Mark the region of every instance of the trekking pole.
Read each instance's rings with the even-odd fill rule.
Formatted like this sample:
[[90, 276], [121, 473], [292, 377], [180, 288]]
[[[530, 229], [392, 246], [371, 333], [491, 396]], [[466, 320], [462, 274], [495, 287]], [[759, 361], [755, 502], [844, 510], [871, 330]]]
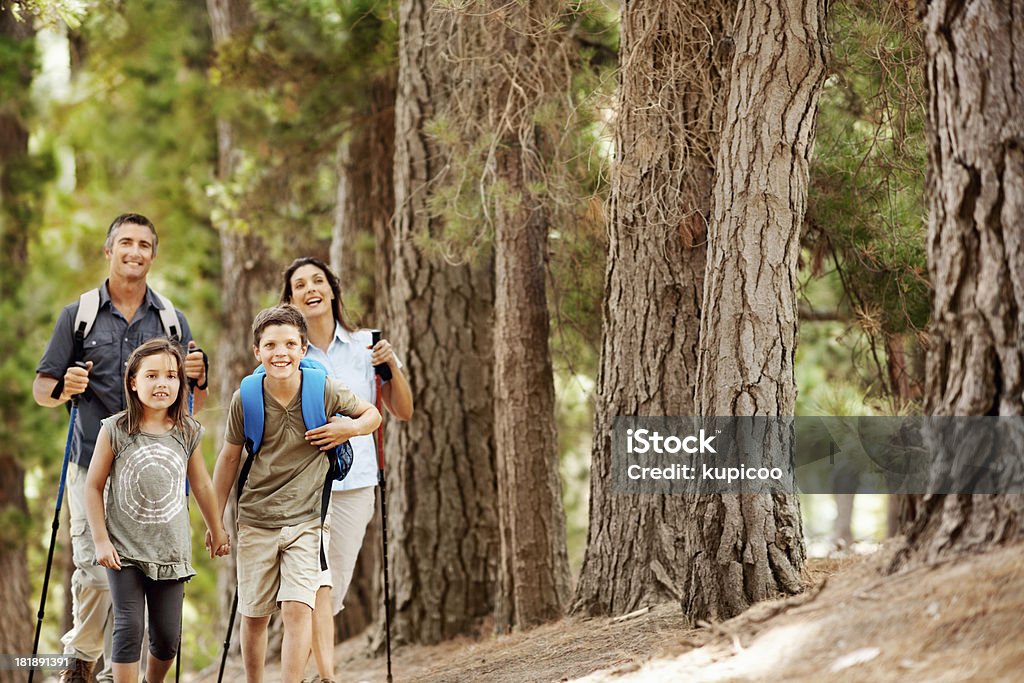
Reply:
[[[391, 642], [390, 599], [387, 539], [386, 488], [386, 480], [384, 468], [383, 435], [383, 419], [377, 431], [378, 480], [380, 491], [382, 534], [383, 577], [384, 581], [384, 602], [386, 629], [387, 683], [392, 683], [391, 660]], [[377, 409], [381, 411], [381, 402], [380, 393], [383, 384], [379, 375], [376, 379], [377, 391]]]
[[[35, 658], [38, 653], [38, 649], [42, 625], [44, 618], [48, 584], [51, 572], [55, 544], [58, 531], [70, 454], [78, 408], [77, 404], [78, 395], [70, 397], [71, 405], [69, 413], [69, 423], [59, 485], [59, 489], [51, 529], [51, 533], [44, 579], [37, 616], [37, 624], [33, 644], [32, 657]], [[29, 683], [33, 682], [35, 668], [30, 668], [28, 679]], [[74, 364], [84, 369], [89, 368], [85, 362], [79, 361]]]
[[237, 609], [238, 599], [238, 591], [236, 586], [232, 602], [227, 632], [223, 646], [223, 651], [217, 681], [217, 683], [221, 683], [225, 669], [228, 652], [230, 645], [232, 631]]
[[[377, 431], [376, 446], [378, 466], [378, 482], [380, 490], [384, 594], [384, 602], [386, 633], [387, 683], [392, 683], [391, 650], [390, 597], [388, 561], [387, 536], [386, 495], [386, 480], [384, 466], [383, 438], [384, 434], [382, 403], [382, 392], [383, 380], [392, 378], [390, 368], [385, 364], [375, 366], [376, 377], [375, 378], [376, 386], [375, 405], [382, 418], [380, 425]], [[380, 330], [372, 330], [372, 342], [374, 346], [380, 341], [381, 335]]]
[[[181, 647], [183, 628], [183, 611], [179, 623], [179, 631], [178, 646], [176, 655], [175, 672], [175, 683], [180, 683]], [[193, 378], [188, 378], [188, 390], [187, 402], [189, 415], [192, 416], [194, 411], [194, 398], [193, 394], [194, 390], [198, 384], [197, 380]], [[188, 479], [186, 474], [185, 492], [186, 500], [186, 510], [188, 505], [189, 487]], [[188, 350], [190, 352], [201, 351], [200, 347], [196, 347]]]

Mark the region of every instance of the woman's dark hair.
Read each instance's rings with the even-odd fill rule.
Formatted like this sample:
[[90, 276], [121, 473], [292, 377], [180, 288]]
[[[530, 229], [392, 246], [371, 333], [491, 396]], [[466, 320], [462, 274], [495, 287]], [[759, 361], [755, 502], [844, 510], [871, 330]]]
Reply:
[[295, 259], [283, 273], [283, 287], [280, 300], [281, 304], [292, 304], [292, 290], [291, 279], [297, 269], [307, 265], [314, 266], [323, 272], [326, 278], [333, 295], [333, 313], [335, 321], [341, 325], [347, 332], [355, 332], [358, 328], [348, 320], [342, 301], [339, 281], [327, 264], [315, 257], [308, 256]]

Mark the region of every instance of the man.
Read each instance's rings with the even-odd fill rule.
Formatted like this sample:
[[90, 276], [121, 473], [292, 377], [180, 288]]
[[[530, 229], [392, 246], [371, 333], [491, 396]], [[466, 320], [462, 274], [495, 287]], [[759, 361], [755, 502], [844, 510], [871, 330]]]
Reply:
[[[81, 342], [76, 341], [73, 326], [80, 306], [77, 300], [64, 308], [38, 366], [32, 392], [37, 403], [47, 408], [60, 405], [81, 394], [73, 438], [67, 478], [68, 502], [70, 510], [73, 558], [76, 568], [72, 579], [73, 627], [62, 639], [65, 654], [72, 656], [71, 668], [62, 673], [60, 682], [91, 681], [95, 663], [103, 651], [105, 667], [100, 680], [110, 680], [109, 632], [112, 625], [110, 596], [104, 569], [97, 565], [84, 507], [84, 486], [101, 420], [124, 409], [123, 372], [129, 354], [147, 339], [166, 334], [160, 314], [165, 303], [147, 286], [147, 275], [157, 252], [157, 234], [151, 220], [138, 214], [123, 214], [114, 220], [108, 230], [103, 252], [109, 264], [108, 278], [99, 291], [99, 308], [90, 334]], [[195, 381], [194, 406], [198, 411], [207, 396], [207, 363], [204, 354], [196, 349], [185, 315], [175, 310], [181, 345], [188, 350], [185, 371], [188, 378]], [[76, 361], [85, 361], [86, 368], [75, 366]]]

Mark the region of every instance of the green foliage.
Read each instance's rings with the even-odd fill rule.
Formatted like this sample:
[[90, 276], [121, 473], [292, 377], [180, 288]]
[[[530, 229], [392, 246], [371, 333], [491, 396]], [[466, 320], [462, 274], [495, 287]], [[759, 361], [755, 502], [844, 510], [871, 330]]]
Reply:
[[582, 374], [558, 373], [555, 377], [556, 417], [558, 428], [558, 451], [560, 455], [560, 477], [563, 488], [563, 501], [566, 513], [567, 548], [571, 573], [576, 576], [581, 568], [586, 545], [589, 509], [589, 475], [593, 413], [593, 401], [594, 381], [591, 376]]
[[42, 24], [52, 27], [63, 25], [75, 29], [79, 27], [86, 12], [87, 0], [10, 0], [10, 7], [13, 14], [19, 21], [32, 21], [37, 18]]
[[[72, 76], [70, 99], [49, 102], [49, 122], [37, 135], [56, 150], [68, 150], [64, 172], [72, 178], [71, 186], [55, 188], [48, 211], [46, 239], [38, 241], [39, 258], [48, 258], [51, 247], [76, 253], [67, 270], [87, 273], [87, 283], [58, 282], [60, 289], [46, 293], [55, 300], [65, 300], [84, 284], [96, 285], [107, 268], [100, 254], [106, 227], [114, 216], [131, 210], [152, 218], [161, 238], [152, 280], [184, 310], [216, 311], [216, 290], [195, 286], [195, 276], [217, 273], [216, 237], [206, 217], [208, 210], [203, 190], [215, 160], [215, 132], [203, 66], [211, 47], [204, 9], [191, 3], [149, 0], [99, 8], [86, 18], [76, 41], [85, 46], [80, 67]], [[200, 321], [193, 313], [192, 327], [212, 326], [212, 316]]]
[[[798, 415], [864, 415], [892, 413], [897, 405], [887, 381], [882, 340], [893, 335], [916, 335], [927, 323], [930, 311], [925, 244], [924, 176], [927, 160], [923, 99], [923, 59], [918, 26], [907, 8], [878, 0], [858, 0], [832, 6], [832, 71], [819, 100], [815, 154], [812, 164], [800, 287], [804, 303], [815, 311], [833, 313], [835, 320], [801, 321], [795, 367]], [[829, 551], [836, 505], [831, 495], [801, 496], [805, 533], [813, 555]], [[882, 540], [886, 522], [883, 498], [857, 496], [854, 519], [856, 537]], [[900, 411], [914, 410], [905, 404]]]
[[[27, 133], [36, 112], [30, 98], [30, 84], [39, 63], [34, 39], [29, 31], [22, 37], [0, 35], [0, 113], [3, 117], [3, 149], [0, 159], [0, 256], [0, 348], [5, 349], [0, 361], [0, 458], [5, 469], [24, 468], [35, 442], [33, 429], [37, 426], [31, 394], [31, 381], [25, 382], [24, 365], [36, 361], [23, 343], [33, 315], [25, 306], [26, 276], [29, 270], [27, 247], [29, 239], [40, 223], [42, 199], [47, 182], [53, 177], [54, 167], [52, 159], [45, 150], [35, 153], [28, 149]], [[20, 505], [21, 491], [4, 491], [0, 497], [0, 547], [7, 548], [23, 544], [31, 529], [30, 519]]]
[[[516, 8], [503, 13], [483, 11], [475, 2], [444, 3], [434, 11], [450, 13], [453, 45], [440, 51], [452, 70], [444, 102], [425, 127], [443, 158], [444, 172], [432, 182], [428, 210], [438, 219], [435, 234], [421, 237], [421, 248], [451, 262], [479, 262], [491, 252], [496, 215], [521, 209], [524, 204], [544, 211], [549, 223], [563, 234], [569, 233], [595, 194], [602, 192], [605, 160], [595, 153], [601, 131], [595, 124], [611, 93], [617, 13], [599, 2], [559, 3], [541, 17], [532, 5], [529, 12]], [[510, 157], [523, 166], [521, 186], [513, 191], [498, 169]], [[489, 36], [503, 36], [486, 45]]]
[[831, 257], [844, 284], [845, 306], [873, 336], [921, 331], [930, 315], [925, 246], [924, 172], [927, 153], [924, 133], [922, 67], [922, 50], [918, 28], [911, 18], [889, 3], [867, 0], [834, 7], [833, 72], [823, 91], [819, 105], [816, 150], [812, 168], [807, 217], [809, 229], [805, 243], [811, 247], [811, 268], [817, 276], [823, 272], [825, 258]]
[[221, 85], [215, 105], [218, 112], [230, 115], [235, 131], [235, 147], [243, 157], [227, 184], [211, 183], [210, 194], [222, 215], [244, 221], [245, 228], [255, 230], [278, 256], [287, 260], [300, 251], [324, 252], [335, 208], [337, 148], [343, 137], [363, 122], [357, 120], [370, 106], [368, 82], [392, 77], [396, 64], [397, 29], [390, 0], [312, 0], [301, 3], [267, 0], [253, 3], [255, 22], [251, 29], [220, 48], [210, 79]]
[[0, 36], [0, 90], [3, 94], [3, 110], [26, 118], [30, 104], [26, 96], [27, 88], [26, 76], [30, 76], [39, 67], [34, 40], [20, 40], [6, 36]]
[[[833, 8], [832, 72], [819, 100], [816, 149], [812, 165], [804, 241], [804, 298], [815, 310], [832, 312], [837, 318], [851, 320], [851, 327], [837, 336], [850, 352], [858, 386], [877, 401], [896, 396], [896, 388], [888, 385], [884, 341], [916, 337], [922, 333], [930, 314], [930, 288], [926, 274], [924, 179], [927, 155], [924, 125], [922, 51], [919, 27], [907, 8], [878, 0], [860, 0]], [[824, 280], [835, 294], [822, 305], [807, 293], [809, 284]]]

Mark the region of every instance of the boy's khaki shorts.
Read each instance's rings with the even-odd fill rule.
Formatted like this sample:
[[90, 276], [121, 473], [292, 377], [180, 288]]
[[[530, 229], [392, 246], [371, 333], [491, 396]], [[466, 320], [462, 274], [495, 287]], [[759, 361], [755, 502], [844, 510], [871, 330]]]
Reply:
[[301, 602], [313, 609], [320, 576], [320, 520], [317, 518], [308, 522], [281, 528], [264, 528], [242, 525], [238, 529], [238, 546], [236, 558], [238, 589], [238, 609], [243, 616], [260, 617], [271, 615], [281, 602], [290, 601]]

